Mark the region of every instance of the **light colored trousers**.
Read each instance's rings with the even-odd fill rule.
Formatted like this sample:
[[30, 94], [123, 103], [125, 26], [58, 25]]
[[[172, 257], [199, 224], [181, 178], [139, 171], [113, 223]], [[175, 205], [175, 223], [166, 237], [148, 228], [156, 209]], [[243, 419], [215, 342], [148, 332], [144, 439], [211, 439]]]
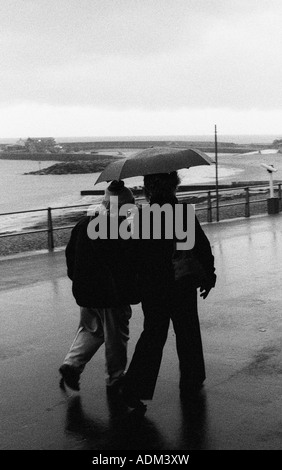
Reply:
[[104, 342], [105, 344], [105, 353], [106, 365], [105, 369], [106, 375], [106, 384], [109, 386], [113, 385], [119, 378], [123, 376], [127, 362], [127, 345], [129, 337], [129, 322], [132, 312], [131, 308], [128, 304], [127, 306], [108, 308], [89, 308], [81, 307], [80, 312], [80, 323], [76, 335], [68, 353], [65, 358], [64, 363], [77, 368], [79, 373], [83, 371], [86, 365]]

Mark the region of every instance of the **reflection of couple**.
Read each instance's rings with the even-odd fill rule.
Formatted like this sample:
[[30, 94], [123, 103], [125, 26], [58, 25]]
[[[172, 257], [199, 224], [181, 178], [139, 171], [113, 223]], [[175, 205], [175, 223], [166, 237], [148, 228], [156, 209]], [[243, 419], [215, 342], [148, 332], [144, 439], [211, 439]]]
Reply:
[[[177, 442], [175, 442], [176, 435], [173, 435], [172, 443], [152, 420], [147, 418], [137, 409], [130, 413], [126, 412], [125, 404], [117, 400], [108, 400], [109, 419], [104, 421], [96, 417], [92, 411], [88, 413], [87, 406], [83, 406], [80, 394], [76, 394], [68, 397], [65, 427], [65, 431], [68, 436], [72, 437], [71, 444], [73, 447], [73, 438], [76, 438], [76, 448], [95, 451], [109, 449], [117, 449], [130, 450], [135, 449], [157, 450], [167, 450], [172, 448], [183, 449], [195, 449], [200, 450], [207, 449], [209, 445], [207, 438], [208, 434], [208, 428], [206, 420], [206, 407], [204, 395], [192, 401], [181, 401], [181, 419], [177, 421]], [[172, 419], [175, 419], [175, 415], [172, 415]]]
[[[176, 337], [176, 344], [180, 370], [180, 393], [183, 398], [196, 394], [200, 390], [205, 379], [205, 369], [197, 307], [197, 287], [200, 287], [201, 296], [205, 299], [216, 280], [213, 257], [210, 244], [197, 219], [195, 225], [195, 245], [192, 251], [175, 251], [175, 239], [168, 239], [163, 236], [159, 239], [150, 238], [145, 240], [105, 239], [90, 240], [87, 234], [87, 226], [90, 220], [87, 216], [73, 230], [66, 252], [69, 276], [73, 282], [73, 292], [77, 302], [81, 308], [81, 318], [77, 334], [60, 370], [63, 382], [74, 389], [79, 390], [79, 377], [85, 366], [100, 346], [105, 343], [106, 358], [107, 386], [109, 393], [118, 394], [130, 408], [143, 407], [141, 400], [152, 400], [170, 323], [171, 319]], [[175, 194], [179, 182], [177, 171], [169, 174], [148, 175], [144, 177], [144, 191], [149, 204], [170, 204], [173, 208], [178, 202]], [[141, 301], [144, 315], [144, 327], [135, 349], [131, 362], [126, 373], [127, 349], [131, 311], [130, 305]], [[112, 182], [106, 191], [102, 205], [108, 208], [110, 196], [118, 196], [119, 204], [133, 203], [134, 199], [130, 190], [124, 187], [123, 182]], [[206, 274], [196, 285], [190, 267], [195, 264], [195, 258]], [[182, 271], [181, 277], [175, 274]], [[136, 298], [136, 285], [139, 291]], [[178, 267], [184, 264], [185, 269]]]
[[[152, 421], [144, 417], [144, 414], [135, 409], [130, 413], [126, 413], [126, 409], [118, 408], [118, 404], [112, 400], [108, 400], [109, 419], [105, 421], [97, 418], [93, 412], [88, 413], [87, 406], [83, 406], [81, 396], [76, 394], [68, 398], [67, 407], [65, 429], [67, 435], [77, 439], [77, 448], [84, 450], [100, 451], [107, 449], [121, 449], [125, 450], [138, 449], [167, 449], [168, 444]], [[189, 442], [184, 434], [185, 442]]]

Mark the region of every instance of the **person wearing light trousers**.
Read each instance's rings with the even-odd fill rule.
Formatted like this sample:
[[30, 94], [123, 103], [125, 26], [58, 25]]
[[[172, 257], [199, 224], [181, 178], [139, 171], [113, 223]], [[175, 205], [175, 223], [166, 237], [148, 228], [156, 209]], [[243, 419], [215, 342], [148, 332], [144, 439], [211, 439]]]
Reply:
[[[74, 228], [66, 249], [66, 258], [69, 277], [72, 281], [72, 292], [76, 301], [80, 308], [80, 319], [77, 332], [68, 352], [59, 370], [62, 377], [61, 386], [66, 385], [75, 391], [80, 389], [79, 379], [86, 365], [101, 346], [105, 343], [106, 383], [107, 391], [118, 391], [119, 384], [123, 377], [127, 362], [127, 347], [129, 336], [129, 322], [131, 315], [132, 292], [134, 291], [134, 278], [135, 274], [133, 246], [131, 240], [125, 240], [120, 237], [112, 240], [109, 231], [104, 238], [90, 239], [87, 229], [93, 218], [88, 216], [82, 218]], [[124, 186], [123, 181], [113, 181], [106, 190], [102, 203], [106, 211], [104, 215], [107, 219], [109, 228], [111, 216], [118, 218], [118, 224], [126, 222], [126, 217], [119, 217], [118, 213], [111, 213], [111, 196], [117, 196], [119, 209], [123, 204], [134, 204], [134, 198], [132, 192]]]
[[[106, 385], [110, 388], [115, 386], [123, 376], [127, 363], [127, 345], [129, 338], [129, 322], [132, 312], [130, 305], [118, 307], [105, 308], [83, 307], [80, 308], [80, 323], [75, 337], [69, 351], [64, 360], [64, 364], [69, 366], [75, 369], [79, 377], [87, 364], [102, 345], [105, 344], [105, 367]], [[78, 388], [74, 385], [74, 389]]]

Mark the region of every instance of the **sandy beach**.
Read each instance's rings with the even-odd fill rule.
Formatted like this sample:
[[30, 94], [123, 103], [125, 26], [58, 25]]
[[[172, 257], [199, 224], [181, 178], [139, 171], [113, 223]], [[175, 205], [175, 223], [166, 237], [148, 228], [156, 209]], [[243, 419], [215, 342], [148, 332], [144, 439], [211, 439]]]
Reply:
[[[248, 153], [244, 154], [223, 154], [218, 156], [218, 164], [223, 165], [226, 169], [230, 168], [234, 168], [239, 171], [235, 180], [244, 182], [249, 181], [269, 181], [269, 176], [266, 170], [260, 165], [263, 163], [274, 166], [278, 171], [274, 174], [274, 181], [282, 181], [282, 153], [274, 153], [273, 150], [268, 152], [262, 151], [261, 154]], [[226, 176], [225, 181], [229, 183], [235, 181], [234, 176]]]

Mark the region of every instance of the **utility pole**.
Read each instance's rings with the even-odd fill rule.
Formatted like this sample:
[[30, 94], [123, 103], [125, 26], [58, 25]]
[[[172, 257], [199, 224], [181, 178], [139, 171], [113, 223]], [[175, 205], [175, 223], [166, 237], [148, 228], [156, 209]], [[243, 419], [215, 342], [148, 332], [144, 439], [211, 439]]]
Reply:
[[218, 185], [218, 159], [217, 140], [217, 127], [215, 124], [215, 156], [216, 174], [216, 220], [219, 221], [219, 202]]

